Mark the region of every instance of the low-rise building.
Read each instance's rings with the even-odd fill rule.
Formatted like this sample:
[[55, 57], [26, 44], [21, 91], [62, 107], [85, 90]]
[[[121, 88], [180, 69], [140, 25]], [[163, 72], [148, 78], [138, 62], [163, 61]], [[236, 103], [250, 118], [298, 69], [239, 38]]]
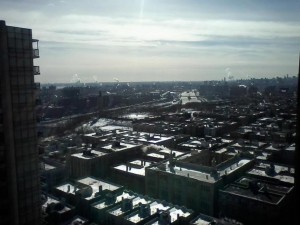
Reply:
[[198, 212], [204, 213], [210, 215], [215, 215], [217, 212], [217, 191], [227, 183], [236, 179], [253, 166], [253, 160], [245, 158], [241, 158], [237, 156], [232, 158], [227, 158], [226, 160], [217, 162], [215, 157], [208, 150], [194, 155], [185, 155], [176, 160], [172, 158], [169, 161], [153, 165], [146, 168], [146, 194], [152, 197], [162, 199], [175, 204], [184, 205]]
[[70, 177], [75, 178], [91, 175], [98, 177], [104, 178], [108, 178], [110, 174], [110, 170], [111, 166], [139, 157], [142, 153], [141, 149], [141, 145], [115, 141], [111, 144], [107, 144], [100, 147], [96, 150], [89, 148], [85, 150], [81, 153], [74, 154], [70, 156], [69, 163]]
[[145, 168], [151, 165], [152, 162], [147, 161], [139, 159], [137, 160], [132, 161], [125, 163], [127, 164], [121, 164], [113, 167], [111, 173], [112, 179], [116, 182], [123, 185], [126, 188], [142, 194], [145, 194]]
[[[191, 217], [193, 213], [193, 211], [182, 207], [176, 206], [173, 205], [166, 202], [161, 202], [156, 200], [148, 204], [141, 204], [139, 208], [128, 215], [124, 217], [124, 223], [122, 223], [126, 225], [141, 224], [147, 224], [147, 225], [160, 223], [158, 222], [162, 219], [162, 222], [168, 222], [165, 224], [171, 224], [177, 220], [179, 221], [183, 221], [187, 222]], [[185, 219], [180, 220], [180, 217], [182, 217]], [[161, 218], [161, 217], [165, 217], [166, 218]]]
[[77, 211], [79, 215], [84, 216], [90, 218], [91, 209], [90, 205], [95, 202], [102, 198], [107, 194], [113, 194], [123, 190], [123, 187], [112, 183], [107, 181], [102, 180], [91, 177], [85, 177], [72, 182], [68, 182], [58, 186], [53, 190], [54, 195], [60, 198], [64, 198], [66, 201], [68, 203], [75, 206]]
[[42, 197], [42, 220], [46, 223], [50, 225], [55, 225], [62, 224], [70, 219], [74, 216], [75, 212], [74, 207], [66, 203], [61, 201], [54, 197], [49, 195], [43, 194]]
[[246, 224], [291, 224], [293, 218], [289, 218], [289, 209], [288, 205], [293, 195], [293, 185], [289, 184], [283, 184], [275, 183], [262, 179], [247, 177], [242, 177], [233, 183], [226, 186], [221, 190], [219, 192], [219, 214], [223, 216], [234, 218]]
[[91, 219], [97, 223], [103, 223], [105, 224], [108, 218], [107, 213], [107, 211], [120, 204], [127, 199], [131, 199], [135, 198], [135, 193], [134, 193], [130, 191], [123, 190], [119, 190], [116, 192], [108, 193], [104, 196], [103, 196], [97, 201], [91, 205]]

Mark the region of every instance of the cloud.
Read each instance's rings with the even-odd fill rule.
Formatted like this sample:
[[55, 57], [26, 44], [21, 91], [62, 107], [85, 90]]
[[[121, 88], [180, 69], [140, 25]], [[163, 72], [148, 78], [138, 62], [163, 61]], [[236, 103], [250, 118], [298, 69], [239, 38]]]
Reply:
[[[86, 74], [91, 80], [93, 75], [97, 75], [99, 81], [111, 81], [112, 77], [108, 78], [100, 75], [120, 74], [120, 80], [128, 81], [136, 79], [168, 79], [172, 77], [180, 79], [180, 72], [188, 79], [199, 79], [199, 73], [210, 78], [212, 74], [224, 74], [224, 68], [229, 66], [234, 72], [236, 68], [245, 67], [244, 71], [265, 71], [270, 68], [274, 72], [287, 70], [291, 63], [294, 56], [298, 54], [300, 34], [300, 26], [297, 20], [292, 6], [285, 7], [279, 2], [275, 1], [274, 6], [270, 7], [264, 1], [259, 7], [250, 1], [243, 1], [242, 5], [226, 1], [220, 1], [220, 5], [216, 4], [190, 0], [184, 1], [175, 0], [157, 1], [130, 1], [130, 4], [119, 4], [125, 1], [113, 0], [106, 3], [87, 0], [87, 2], [77, 1], [46, 1], [28, 0], [25, 5], [24, 0], [15, 4], [11, 1], [0, 1], [0, 13], [8, 25], [32, 28], [34, 38], [39, 38], [41, 56], [39, 60], [44, 76], [37, 79], [56, 79], [60, 76], [68, 80], [74, 74]], [[52, 4], [56, 6], [54, 10], [47, 7], [46, 3]], [[290, 69], [285, 73], [291, 73], [294, 69]], [[257, 65], [257, 70], [252, 69]], [[85, 75], [80, 75], [83, 80]], [[282, 15], [282, 21], [278, 15]]]

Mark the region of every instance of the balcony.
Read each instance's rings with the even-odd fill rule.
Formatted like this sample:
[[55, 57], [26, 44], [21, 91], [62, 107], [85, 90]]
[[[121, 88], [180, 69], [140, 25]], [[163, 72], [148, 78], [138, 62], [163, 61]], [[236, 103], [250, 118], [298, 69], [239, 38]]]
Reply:
[[33, 75], [40, 75], [40, 70], [39, 66], [33, 66]]
[[39, 53], [38, 40], [36, 39], [32, 39], [32, 50], [33, 58], [39, 58]]
[[39, 49], [34, 49], [32, 50], [33, 56], [33, 58], [39, 58]]

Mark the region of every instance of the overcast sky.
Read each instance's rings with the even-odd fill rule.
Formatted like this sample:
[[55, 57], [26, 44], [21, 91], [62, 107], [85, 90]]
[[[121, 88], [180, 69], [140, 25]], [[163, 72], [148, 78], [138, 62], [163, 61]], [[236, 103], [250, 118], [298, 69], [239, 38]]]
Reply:
[[299, 51], [300, 47], [300, 0], [221, 0], [217, 1], [197, 0], [0, 0], [0, 19], [5, 20], [7, 25], [30, 28], [33, 30], [33, 37], [40, 40], [39, 45], [41, 58], [35, 60], [35, 65], [40, 65], [41, 75], [36, 77], [39, 82], [73, 82], [79, 79], [83, 82], [100, 82], [113, 81], [116, 77], [121, 81], [162, 81], [185, 80], [189, 81], [208, 80], [219, 80], [229, 76], [236, 78], [263, 77], [281, 76], [286, 74], [297, 75]]

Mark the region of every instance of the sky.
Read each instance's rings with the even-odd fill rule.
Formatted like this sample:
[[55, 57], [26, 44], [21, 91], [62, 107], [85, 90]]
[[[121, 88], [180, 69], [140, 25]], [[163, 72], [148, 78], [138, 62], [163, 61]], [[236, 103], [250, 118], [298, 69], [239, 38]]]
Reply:
[[35, 64], [40, 66], [41, 76], [36, 76], [36, 80], [43, 83], [80, 82], [112, 82], [117, 79], [121, 82], [144, 81], [194, 81], [232, 79], [240, 79], [281, 76], [288, 74], [296, 76], [298, 67], [300, 46], [300, 0], [209, 0], [83, 0], [0, 0], [0, 20], [5, 20], [7, 25], [33, 29], [33, 38], [39, 39], [40, 58], [35, 60]]

